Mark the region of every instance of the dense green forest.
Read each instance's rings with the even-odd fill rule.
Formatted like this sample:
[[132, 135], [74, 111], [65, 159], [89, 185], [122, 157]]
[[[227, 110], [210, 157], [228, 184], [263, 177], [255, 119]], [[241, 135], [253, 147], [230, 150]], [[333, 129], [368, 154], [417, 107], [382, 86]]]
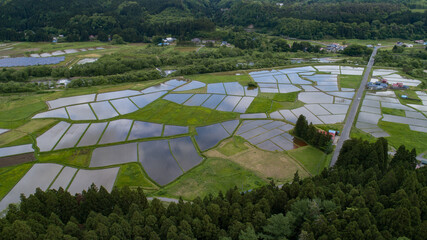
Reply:
[[423, 1], [404, 1], [400, 0], [390, 1], [381, 0], [375, 1], [339, 1], [335, 0], [321, 1], [305, 1], [287, 0], [281, 1], [259, 0], [222, 0], [168, 0], [104, 1], [100, 0], [90, 1], [75, 0], [71, 2], [63, 0], [54, 1], [50, 0], [35, 1], [31, 0], [0, 1], [0, 40], [27, 41], [50, 41], [52, 37], [61, 34], [65, 35], [68, 41], [88, 41], [90, 35], [95, 35], [100, 41], [107, 41], [109, 36], [116, 34], [121, 35], [126, 42], [143, 42], [150, 41], [151, 37], [169, 35], [188, 40], [194, 37], [218, 37], [214, 32], [218, 26], [224, 28], [240, 26], [245, 27], [253, 25], [257, 31], [266, 32], [273, 35], [281, 35], [305, 39], [318, 39], [326, 37], [343, 38], [375, 39], [394, 38], [424, 38], [426, 33], [426, 12], [413, 11], [408, 7], [416, 7], [425, 8]]
[[0, 239], [180, 239], [254, 239], [394, 239], [407, 239], [422, 240], [427, 236], [427, 168], [416, 169], [415, 150], [410, 151], [401, 146], [393, 157], [388, 156], [388, 143], [383, 137], [372, 143], [355, 139], [345, 142], [336, 165], [331, 169], [325, 169], [320, 175], [301, 180], [296, 172], [292, 183], [277, 187], [273, 184], [242, 193], [236, 188], [189, 202], [180, 201], [166, 205], [156, 199], [149, 202], [141, 189], [132, 191], [127, 188], [114, 189], [110, 194], [103, 188], [98, 189], [94, 186], [80, 194], [73, 196], [61, 189], [44, 192], [39, 189], [34, 195], [21, 197], [21, 203], [19, 207], [12, 205], [5, 217], [0, 219]]

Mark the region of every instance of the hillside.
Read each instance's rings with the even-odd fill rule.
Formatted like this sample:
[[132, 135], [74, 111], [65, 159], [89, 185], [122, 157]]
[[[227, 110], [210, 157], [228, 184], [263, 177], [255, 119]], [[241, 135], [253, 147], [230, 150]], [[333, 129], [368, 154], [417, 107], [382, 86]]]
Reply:
[[[415, 0], [414, 4], [422, 11], [411, 11], [407, 4], [401, 4], [407, 1], [320, 1], [311, 2], [303, 1], [229, 1], [205, 0], [201, 1], [191, 0], [174, 0], [160, 1], [148, 0], [126, 1], [87, 1], [77, 0], [72, 2], [61, 0], [56, 1], [48, 0], [36, 1], [30, 0], [3, 1], [0, 11], [0, 40], [25, 41], [50, 41], [52, 37], [61, 34], [65, 35], [68, 41], [88, 41], [90, 35], [98, 36], [98, 40], [107, 41], [109, 35], [120, 34], [127, 42], [143, 42], [156, 35], [170, 35], [187, 40], [213, 31], [218, 27], [230, 27], [254, 25], [255, 29], [273, 34], [308, 39], [318, 39], [327, 36], [335, 38], [351, 38], [368, 39], [397, 37], [402, 38], [422, 38], [426, 32], [426, 14]], [[396, 31], [386, 31], [392, 24]], [[322, 34], [318, 33], [315, 29], [321, 29]]]

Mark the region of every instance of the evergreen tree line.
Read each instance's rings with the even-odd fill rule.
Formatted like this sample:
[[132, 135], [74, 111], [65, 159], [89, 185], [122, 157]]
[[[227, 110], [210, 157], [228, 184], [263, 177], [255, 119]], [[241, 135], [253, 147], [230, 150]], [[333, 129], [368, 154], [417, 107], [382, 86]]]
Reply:
[[99, 190], [94, 186], [74, 196], [62, 189], [42, 191], [38, 189], [34, 195], [22, 196], [20, 206], [11, 205], [5, 217], [0, 219], [0, 239], [169, 239], [231, 239], [235, 240], [276, 239], [395, 239], [399, 238], [421, 240], [427, 236], [427, 168], [415, 169], [415, 150], [410, 151], [401, 145], [393, 157], [388, 156], [388, 143], [383, 137], [372, 143], [356, 139], [345, 142], [336, 165], [331, 169], [325, 169], [320, 175], [303, 179], [296, 173], [292, 182], [279, 188], [273, 183], [251, 191], [242, 193], [236, 188], [203, 197], [198, 197], [189, 203], [180, 199], [178, 203], [165, 204], [156, 199], [148, 201], [143, 191], [139, 189], [133, 191], [126, 187], [120, 189], [114, 188], [110, 194], [102, 186]]
[[311, 145], [324, 151], [329, 154], [332, 150], [332, 137], [329, 133], [322, 130], [317, 129], [310, 121], [309, 125], [304, 115], [300, 115], [297, 121], [294, 129], [293, 132], [297, 137], [302, 139]]

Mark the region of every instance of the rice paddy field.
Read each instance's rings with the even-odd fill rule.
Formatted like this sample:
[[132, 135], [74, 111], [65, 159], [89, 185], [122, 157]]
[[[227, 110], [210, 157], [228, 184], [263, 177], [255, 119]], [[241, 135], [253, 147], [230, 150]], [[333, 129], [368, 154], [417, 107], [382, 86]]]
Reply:
[[[167, 78], [146, 82], [62, 90], [0, 96], [0, 164], [0, 204], [0, 211], [18, 200], [20, 193], [32, 194], [38, 186], [44, 190], [63, 188], [74, 194], [86, 189], [93, 183], [110, 191], [114, 187], [129, 186], [133, 189], [141, 186], [149, 196], [158, 196], [190, 200], [236, 186], [243, 192], [271, 182], [282, 183], [290, 181], [297, 170], [302, 177], [319, 174], [329, 163], [330, 156], [294, 137], [292, 131], [298, 117], [302, 115], [323, 130], [341, 130], [357, 88], [360, 84], [364, 68], [359, 66], [321, 65], [304, 65], [294, 67], [195, 75], [188, 76], [178, 79]], [[397, 95], [393, 91], [378, 93], [366, 93], [352, 135], [372, 140], [378, 137], [386, 137], [394, 148], [403, 140], [407, 146], [414, 147], [421, 153], [427, 150], [427, 127], [425, 91], [412, 91], [412, 95], [420, 99], [418, 104], [400, 101]], [[22, 45], [15, 49], [16, 57], [70, 50], [69, 44], [58, 45], [41, 44], [29, 49]], [[73, 49], [94, 48], [93, 53], [107, 54], [115, 51], [115, 46], [102, 46], [96, 43], [87, 43], [77, 46], [73, 45]], [[378, 74], [389, 75], [393, 78], [400, 76], [397, 72], [376, 70]], [[65, 57], [88, 53], [80, 51], [70, 53]], [[145, 48], [144, 44], [133, 47]]]

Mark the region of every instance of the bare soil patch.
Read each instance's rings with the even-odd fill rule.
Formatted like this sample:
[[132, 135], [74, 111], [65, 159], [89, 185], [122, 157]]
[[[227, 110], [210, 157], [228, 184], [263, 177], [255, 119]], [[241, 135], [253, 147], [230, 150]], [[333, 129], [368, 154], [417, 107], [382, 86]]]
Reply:
[[11, 156], [0, 158], [0, 167], [4, 167], [16, 165], [23, 163], [34, 161], [36, 160], [34, 154], [35, 153], [25, 153], [27, 154], [23, 154]]

